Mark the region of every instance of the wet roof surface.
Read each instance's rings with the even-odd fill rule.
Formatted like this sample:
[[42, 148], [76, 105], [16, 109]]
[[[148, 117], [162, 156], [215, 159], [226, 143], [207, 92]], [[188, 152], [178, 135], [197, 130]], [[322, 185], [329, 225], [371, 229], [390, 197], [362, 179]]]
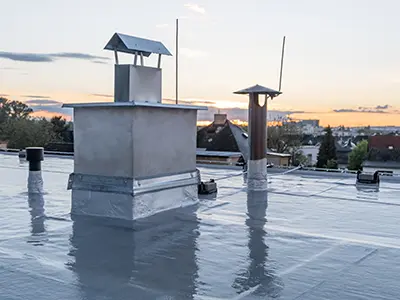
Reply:
[[393, 178], [382, 178], [380, 191], [356, 189], [354, 175], [301, 172], [282, 175], [271, 169], [269, 193], [246, 193], [243, 176], [226, 177], [241, 171], [219, 168], [200, 168], [202, 178], [226, 178], [218, 181], [219, 192], [216, 198], [210, 197], [202, 200], [194, 213], [177, 213], [172, 222], [135, 231], [126, 229], [89, 224], [79, 220], [73, 222], [70, 218], [70, 192], [66, 190], [68, 175], [73, 169], [73, 160], [66, 158], [45, 158], [43, 176], [46, 193], [43, 197], [44, 209], [40, 198], [28, 197], [26, 183], [28, 173], [26, 163], [21, 164], [16, 155], [0, 155], [0, 299], [164, 299], [397, 299], [400, 294], [400, 232], [396, 224], [400, 211], [400, 184]]

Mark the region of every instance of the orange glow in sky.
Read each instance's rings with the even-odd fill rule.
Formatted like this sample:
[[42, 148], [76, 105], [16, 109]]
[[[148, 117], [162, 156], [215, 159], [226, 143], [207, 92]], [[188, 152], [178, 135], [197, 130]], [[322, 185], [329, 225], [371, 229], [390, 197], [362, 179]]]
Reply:
[[[233, 1], [226, 0], [202, 1], [191, 6], [184, 1], [133, 0], [124, 2], [124, 10], [110, 11], [110, 5], [92, 5], [97, 1], [46, 1], [46, 5], [36, 5], [38, 1], [22, 0], [18, 1], [2, 1], [2, 14], [0, 28], [11, 28], [0, 33], [3, 44], [0, 53], [0, 94], [13, 100], [37, 102], [35, 115], [52, 116], [51, 111], [70, 114], [71, 110], [60, 110], [61, 103], [110, 102], [114, 101], [114, 51], [104, 51], [104, 46], [116, 29], [122, 33], [159, 41], [174, 54], [162, 59], [162, 96], [174, 103], [176, 92], [176, 69], [175, 58], [179, 56], [178, 95], [184, 104], [209, 106], [209, 111], [198, 113], [198, 120], [213, 121], [213, 112], [227, 113], [229, 119], [245, 119], [249, 95], [238, 95], [233, 92], [259, 84], [274, 89], [279, 89], [282, 37], [286, 36], [281, 95], [268, 102], [269, 120], [276, 119], [272, 111], [282, 115], [289, 111], [304, 112], [291, 115], [296, 119], [319, 119], [321, 125], [367, 126], [400, 125], [400, 40], [392, 37], [398, 36], [400, 0], [376, 1], [322, 1], [318, 0], [298, 1]], [[182, 17], [179, 33], [180, 49], [175, 49], [175, 18]], [[145, 56], [145, 66], [157, 67], [158, 55]], [[133, 55], [121, 54], [118, 62], [122, 64], [133, 64]], [[141, 12], [132, 19], [132, 13], [139, 5]], [[265, 18], [265, 11], [275, 12]], [[155, 6], [158, 16], [153, 19]], [[236, 42], [238, 37], [243, 37], [240, 44]], [[275, 26], [284, 20], [284, 26]]]
[[[400, 126], [400, 111], [397, 107], [393, 106], [381, 113], [353, 112], [335, 112], [329, 108], [317, 107], [315, 111], [312, 108], [299, 106], [296, 107], [284, 106], [286, 101], [277, 102], [269, 102], [267, 106], [268, 110], [283, 111], [291, 111], [300, 110], [313, 111], [315, 112], [294, 113], [289, 116], [295, 120], [310, 119], [316, 119], [320, 120], [320, 125], [325, 126], [329, 125], [333, 127], [343, 125], [348, 127], [365, 126]], [[242, 98], [237, 101], [227, 100], [206, 100], [199, 98], [192, 98], [182, 99], [182, 104], [187, 104], [208, 106], [211, 109], [221, 109], [221, 113], [227, 113], [229, 119], [236, 124], [243, 125], [247, 124], [246, 120], [241, 120], [236, 116], [230, 115], [230, 110], [233, 109], [247, 110], [248, 104], [246, 97]], [[96, 95], [60, 92], [50, 94], [48, 99], [57, 99], [60, 103], [83, 102], [112, 102], [114, 98], [110, 95]], [[24, 101], [28, 99], [17, 95], [32, 94], [34, 93], [29, 91], [6, 90], [2, 90], [1, 93], [8, 94], [7, 98], [11, 100], [17, 100]], [[56, 115], [61, 115], [69, 121], [71, 120], [71, 116], [67, 114], [54, 113], [43, 110], [33, 112], [33, 117], [43, 117], [50, 118]], [[213, 119], [211, 111], [207, 119], [199, 119], [198, 126], [203, 126], [211, 123]], [[168, 103], [174, 103], [174, 100], [164, 98], [163, 102]], [[357, 106], [351, 107], [343, 107], [358, 110]], [[320, 105], [325, 105], [322, 101]]]
[[290, 116], [296, 119], [320, 119], [320, 126], [325, 126], [329, 125], [332, 127], [343, 125], [349, 127], [354, 127], [371, 125], [372, 126], [400, 126], [400, 114], [396, 113], [374, 113], [352, 112], [345, 112], [341, 113], [329, 112], [325, 113], [324, 112], [320, 113], [314, 113], [294, 114]]
[[45, 117], [43, 118], [49, 119], [55, 116], [61, 116], [67, 120], [67, 121], [71, 121], [71, 116], [63, 114], [58, 113], [54, 113], [45, 111], [36, 111], [31, 114], [32, 117], [36, 117], [40, 118]]

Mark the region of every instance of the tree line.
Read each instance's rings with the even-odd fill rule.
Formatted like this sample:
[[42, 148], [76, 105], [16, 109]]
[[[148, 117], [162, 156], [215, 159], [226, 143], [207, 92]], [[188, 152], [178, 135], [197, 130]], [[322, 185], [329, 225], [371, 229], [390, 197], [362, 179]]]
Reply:
[[65, 143], [72, 142], [72, 139], [68, 132], [71, 127], [71, 123], [61, 116], [55, 116], [48, 120], [45, 118], [36, 118], [32, 116], [33, 109], [23, 102], [11, 100], [0, 96], [0, 140], [7, 143], [7, 148], [16, 149], [21, 149], [32, 146], [44, 147], [51, 143]]
[[[338, 167], [335, 140], [332, 133], [330, 126], [325, 129], [325, 134], [322, 142], [320, 146], [318, 154], [316, 167], [320, 168], [337, 169]], [[363, 161], [367, 158], [368, 150], [368, 140], [364, 140], [359, 142], [356, 146], [350, 153], [348, 159], [348, 164], [347, 168], [350, 170], [361, 170]]]
[[[292, 164], [295, 166], [308, 164], [308, 158], [303, 154], [301, 150], [303, 135], [299, 127], [296, 122], [289, 121], [275, 126], [269, 126], [267, 130], [267, 147], [272, 150], [279, 153], [289, 153], [292, 157]], [[321, 142], [318, 153], [317, 160], [315, 167], [319, 168], [336, 169], [338, 168], [338, 164], [336, 144], [331, 128], [329, 126], [325, 128], [325, 133]], [[348, 166], [348, 170], [357, 170], [361, 168], [363, 161], [367, 158], [368, 150], [368, 142], [365, 140], [359, 142], [349, 155]], [[244, 130], [247, 130], [247, 126], [242, 126]]]
[[[25, 103], [18, 101], [12, 101], [4, 97], [0, 97], [0, 141], [7, 142], [7, 148], [16, 149], [22, 149], [32, 146], [46, 147], [49, 143], [72, 143], [73, 139], [72, 134], [69, 134], [73, 123], [68, 122], [61, 116], [55, 116], [48, 120], [45, 118], [36, 118], [32, 116], [33, 110]], [[280, 153], [289, 153], [292, 157], [292, 164], [296, 166], [306, 164], [308, 160], [302, 153], [300, 148], [302, 144], [303, 135], [300, 129], [295, 122], [290, 121], [274, 126], [269, 126], [267, 130], [267, 147], [273, 151]], [[316, 167], [323, 168], [338, 168], [335, 141], [330, 127], [325, 128], [325, 134], [320, 145]], [[364, 141], [359, 143], [355, 149], [349, 154], [349, 169], [356, 170], [360, 168], [363, 161], [367, 155], [368, 141]], [[246, 131], [248, 126], [242, 126]]]

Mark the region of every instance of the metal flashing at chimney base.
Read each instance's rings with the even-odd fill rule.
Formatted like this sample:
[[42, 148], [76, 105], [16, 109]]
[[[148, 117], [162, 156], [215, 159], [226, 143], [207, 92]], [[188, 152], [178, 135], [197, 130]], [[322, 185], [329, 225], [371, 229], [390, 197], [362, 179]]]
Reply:
[[108, 176], [101, 176], [71, 173], [67, 189], [72, 189], [72, 205], [71, 214], [105, 218], [119, 219], [129, 221], [134, 221], [139, 219], [148, 217], [167, 210], [185, 207], [198, 203], [198, 194], [197, 187], [199, 180], [198, 171], [192, 171], [183, 173], [156, 177], [139, 179]]
[[249, 160], [248, 162], [247, 181], [248, 186], [248, 190], [255, 191], [263, 191], [267, 190], [268, 186], [267, 175], [267, 160], [268, 159], [265, 158], [258, 160]]

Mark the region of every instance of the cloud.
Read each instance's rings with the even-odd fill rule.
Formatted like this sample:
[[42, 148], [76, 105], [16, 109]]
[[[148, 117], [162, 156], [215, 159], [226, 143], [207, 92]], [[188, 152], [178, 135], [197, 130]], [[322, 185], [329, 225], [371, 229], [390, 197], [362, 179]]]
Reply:
[[[391, 113], [388, 111], [386, 111], [382, 109], [378, 109], [379, 106], [372, 108], [362, 107], [357, 108], [359, 109], [347, 109], [349, 108], [334, 109], [333, 111], [337, 113]], [[385, 107], [384, 109], [386, 109]]]
[[[214, 101], [198, 99], [186, 100], [179, 99], [179, 104], [189, 105], [200, 106], [211, 106], [216, 105], [216, 102]], [[177, 100], [173, 99], [165, 98], [161, 100], [163, 101], [161, 102], [168, 104], [175, 104]]]
[[48, 113], [55, 114], [67, 115], [68, 116], [72, 115], [72, 109], [70, 108], [62, 108], [62, 102], [56, 100], [46, 99], [32, 99], [30, 100], [26, 100], [25, 102], [32, 110], [38, 114], [38, 113], [43, 112], [44, 114]]
[[293, 111], [289, 111], [286, 113], [291, 114], [302, 114], [313, 113], [315, 112], [310, 112], [299, 110], [295, 110]]
[[379, 105], [374, 108], [376, 109], [380, 109], [385, 110], [390, 108], [391, 107], [387, 104], [385, 105]]
[[75, 59], [86, 60], [98, 63], [100, 62], [103, 63], [110, 59], [106, 57], [96, 56], [90, 54], [80, 53], [69, 52], [55, 53], [46, 54], [42, 53], [26, 53], [8, 52], [4, 52], [0, 51], [0, 58], [9, 59], [9, 60], [25, 62], [53, 62], [59, 59]]
[[337, 113], [345, 113], [354, 112], [358, 112], [361, 110], [353, 109], [345, 109], [341, 108], [343, 109], [334, 109], [333, 111]]
[[0, 67], [0, 70], [20, 70], [18, 68], [8, 67]]
[[165, 28], [169, 27], [169, 25], [165, 23], [166, 24], [158, 24], [157, 23], [156, 28]]
[[199, 58], [208, 56], [208, 53], [200, 50], [191, 49], [187, 48], [180, 48], [180, 54], [182, 54], [184, 56], [191, 58]]
[[[229, 120], [235, 120], [248, 121], [248, 109], [239, 107], [228, 107], [222, 108], [217, 106], [222, 104], [222, 102], [226, 102], [234, 105], [234, 103], [227, 101], [217, 101], [198, 99], [183, 99], [179, 100], [179, 104], [190, 105], [202, 106], [206, 106], [209, 110], [198, 110], [198, 121], [214, 121], [214, 114], [220, 113], [227, 114]], [[284, 111], [280, 111], [268, 110], [267, 117], [269, 121], [278, 121], [287, 118], [288, 112]], [[163, 103], [171, 104], [175, 104], [175, 99], [164, 98]], [[243, 103], [237, 103], [238, 106]]]
[[96, 94], [91, 94], [91, 96], [100, 97], [105, 97], [110, 98], [115, 97], [113, 95], [109, 94], [98, 94], [94, 93]]
[[204, 14], [206, 13], [205, 8], [202, 7], [196, 4], [190, 3], [183, 5], [190, 10], [195, 12], [197, 13]]
[[64, 104], [60, 102], [55, 100], [41, 99], [32, 99], [34, 100], [29, 100], [25, 101], [26, 104], [31, 105], [60, 105]]
[[4, 52], [0, 51], [0, 58], [3, 58], [16, 61], [29, 62], [52, 62], [53, 60], [51, 57], [45, 54], [22, 53], [20, 53]]
[[8, 97], [10, 95], [6, 94], [0, 94], [0, 97]]
[[106, 64], [108, 63], [104, 61], [94, 60], [90, 62], [93, 62], [91, 63], [102, 64]]
[[58, 53], [48, 54], [52, 57], [67, 58], [77, 59], [92, 60], [108, 60], [110, 59], [106, 57], [96, 56], [92, 55], [83, 53], [74, 53], [65, 52], [61, 53]]
[[27, 98], [31, 98], [42, 99], [46, 99], [51, 98], [47, 96], [33, 95], [22, 95], [22, 97]]
[[[198, 121], [210, 121], [214, 120], [214, 114], [219, 113], [227, 114], [228, 119], [235, 120], [248, 121], [248, 110], [241, 108], [227, 108], [221, 109], [214, 107], [208, 107], [207, 111], [202, 110], [198, 111]], [[267, 117], [268, 121], [280, 121], [288, 118], [287, 112], [283, 111], [268, 110]]]

